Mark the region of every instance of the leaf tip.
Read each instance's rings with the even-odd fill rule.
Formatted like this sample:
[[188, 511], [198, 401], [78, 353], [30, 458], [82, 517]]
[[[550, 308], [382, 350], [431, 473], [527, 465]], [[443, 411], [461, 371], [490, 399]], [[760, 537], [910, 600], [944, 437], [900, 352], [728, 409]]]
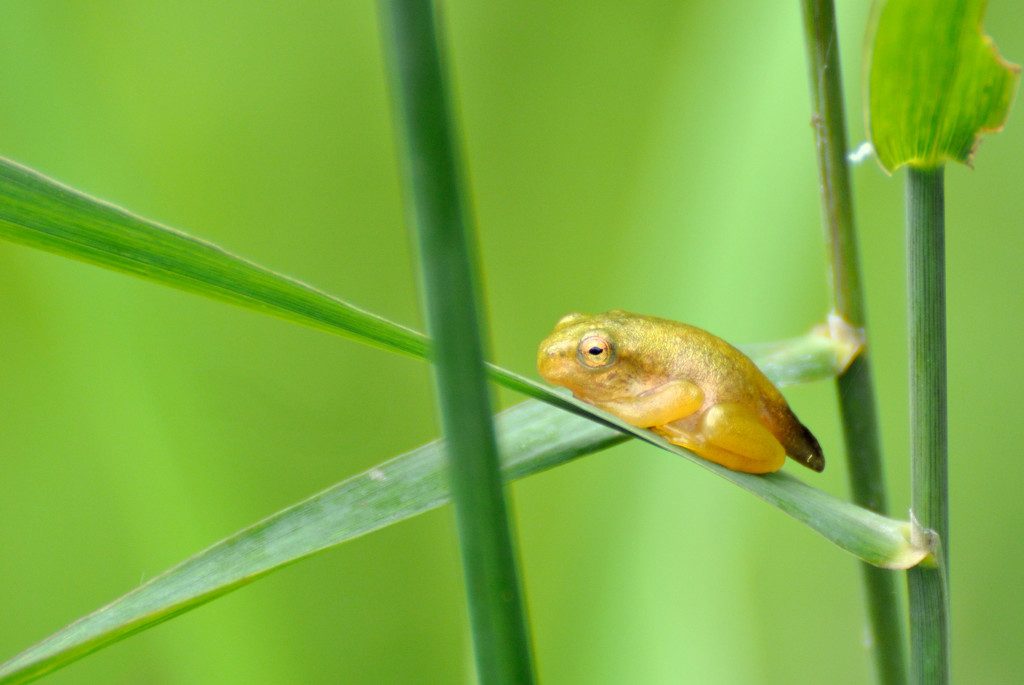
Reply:
[[982, 134], [999, 132], [1004, 126], [1017, 91], [1021, 68], [1000, 56], [992, 38], [985, 34], [981, 22], [986, 3], [967, 0], [889, 0], [876, 4], [868, 34], [866, 100], [868, 134], [882, 167], [890, 173], [904, 164], [929, 169], [953, 160], [972, 167]]

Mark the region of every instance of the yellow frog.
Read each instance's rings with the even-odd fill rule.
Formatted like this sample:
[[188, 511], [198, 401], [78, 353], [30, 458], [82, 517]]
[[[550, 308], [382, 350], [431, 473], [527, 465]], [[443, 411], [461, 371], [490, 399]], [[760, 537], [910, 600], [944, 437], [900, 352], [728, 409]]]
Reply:
[[537, 364], [540, 375], [550, 383], [569, 388], [577, 398], [605, 410], [638, 427], [647, 428], [709, 460], [734, 470], [750, 473], [769, 473], [780, 469], [787, 455], [817, 472], [824, 470], [824, 457], [816, 439], [796, 417], [779, 391], [747, 356], [723, 340], [699, 328], [668, 320], [616, 310], [593, 316], [575, 312], [562, 317], [551, 334], [540, 344]]

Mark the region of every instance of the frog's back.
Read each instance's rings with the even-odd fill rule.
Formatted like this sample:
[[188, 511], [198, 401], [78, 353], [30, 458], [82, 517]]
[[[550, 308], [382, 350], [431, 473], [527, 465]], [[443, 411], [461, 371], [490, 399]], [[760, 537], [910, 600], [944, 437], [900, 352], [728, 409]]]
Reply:
[[786, 401], [754, 362], [741, 351], [723, 339], [695, 326], [671, 320], [617, 311], [612, 313], [634, 320], [635, 336], [649, 342], [650, 349], [642, 350], [641, 354], [660, 358], [659, 363], [669, 366], [671, 375], [687, 378], [700, 386], [711, 403], [765, 401], [772, 405]]
[[616, 310], [606, 314], [634, 341], [635, 352], [664, 366], [665, 375], [686, 378], [700, 386], [705, 396], [703, 410], [720, 403], [737, 403], [755, 410], [764, 424], [783, 446], [789, 456], [817, 471], [824, 470], [824, 457], [819, 444], [812, 434], [797, 418], [780, 392], [749, 357], [728, 342], [700, 328], [680, 322]]

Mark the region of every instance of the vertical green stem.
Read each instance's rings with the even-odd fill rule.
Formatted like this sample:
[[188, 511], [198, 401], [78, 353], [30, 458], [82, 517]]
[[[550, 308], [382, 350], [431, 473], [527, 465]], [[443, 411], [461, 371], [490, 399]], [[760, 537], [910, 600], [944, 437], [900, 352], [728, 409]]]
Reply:
[[908, 277], [912, 462], [912, 503], [914, 515], [921, 526], [935, 531], [942, 543], [944, 560], [948, 569], [949, 550], [948, 489], [947, 477], [946, 328], [944, 231], [944, 186], [942, 167], [925, 170], [910, 168], [908, 172], [907, 205], [908, 241]]
[[[834, 6], [832, 0], [802, 0], [811, 85], [813, 118], [823, 213], [833, 292], [835, 312], [855, 328], [866, 328], [866, 316], [861, 281], [847, 157], [846, 130]], [[869, 354], [866, 349], [836, 381], [853, 500], [860, 505], [883, 514], [888, 513], [875, 399]], [[902, 613], [894, 573], [863, 563], [861, 567], [872, 637], [869, 644], [875, 663], [876, 680], [887, 685], [899, 685], [906, 682], [905, 643]]]
[[947, 459], [947, 410], [944, 221], [944, 191], [943, 168], [917, 169], [910, 167], [907, 179], [907, 228], [908, 298], [911, 423], [912, 512], [917, 533], [932, 549], [936, 563], [935, 567], [918, 566], [908, 572], [911, 626], [911, 661], [913, 681], [920, 684], [939, 685], [950, 682], [948, 570], [949, 566], [949, 537]]
[[429, 329], [435, 341], [435, 377], [451, 469], [450, 474], [466, 584], [479, 682], [486, 684], [533, 683], [532, 655], [500, 473], [482, 357], [482, 348], [467, 239], [467, 210], [463, 200], [454, 123], [449, 104], [433, 5], [430, 0], [382, 0], [380, 7], [386, 36], [394, 102], [403, 142], [403, 171], [420, 247], [424, 300]]

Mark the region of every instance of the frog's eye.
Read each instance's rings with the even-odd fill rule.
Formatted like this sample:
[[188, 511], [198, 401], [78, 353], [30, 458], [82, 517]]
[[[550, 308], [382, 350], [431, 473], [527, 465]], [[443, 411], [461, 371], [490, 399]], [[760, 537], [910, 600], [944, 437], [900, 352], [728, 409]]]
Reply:
[[578, 356], [581, 362], [586, 366], [592, 368], [600, 368], [608, 365], [614, 360], [614, 351], [610, 342], [605, 336], [597, 334], [591, 334], [583, 338], [580, 342], [578, 348]]

